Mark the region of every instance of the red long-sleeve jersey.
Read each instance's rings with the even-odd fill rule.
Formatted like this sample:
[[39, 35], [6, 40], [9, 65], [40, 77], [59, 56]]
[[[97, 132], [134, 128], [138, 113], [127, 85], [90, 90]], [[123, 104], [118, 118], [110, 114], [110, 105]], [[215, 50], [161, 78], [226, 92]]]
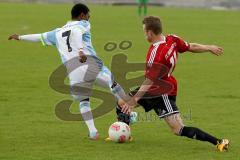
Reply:
[[[146, 68], [145, 77], [153, 81], [154, 82], [153, 86], [149, 89], [148, 93], [155, 95], [163, 92], [164, 89], [168, 92], [163, 94], [173, 95], [177, 95], [177, 81], [172, 74], [176, 66], [178, 58], [179, 53], [182, 53], [188, 51], [190, 46], [189, 44], [179, 37], [175, 35], [169, 35], [165, 37], [163, 35], [163, 37], [162, 41], [156, 43], [151, 45], [148, 51], [146, 58]], [[170, 88], [169, 90], [169, 86], [171, 86]], [[158, 83], [161, 82], [163, 83]]]

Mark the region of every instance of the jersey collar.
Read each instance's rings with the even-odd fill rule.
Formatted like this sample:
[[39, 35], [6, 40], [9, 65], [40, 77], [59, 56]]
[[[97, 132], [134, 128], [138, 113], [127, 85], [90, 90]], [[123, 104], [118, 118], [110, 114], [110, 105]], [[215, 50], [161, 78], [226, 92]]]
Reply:
[[162, 44], [166, 42], [166, 40], [165, 36], [162, 36], [162, 40], [154, 43], [153, 44], [154, 47], [158, 45]]

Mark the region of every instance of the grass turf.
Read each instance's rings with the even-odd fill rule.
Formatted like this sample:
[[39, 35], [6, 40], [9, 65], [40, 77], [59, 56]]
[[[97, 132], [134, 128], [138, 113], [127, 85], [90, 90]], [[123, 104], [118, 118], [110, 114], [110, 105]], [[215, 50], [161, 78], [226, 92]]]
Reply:
[[[191, 119], [186, 119], [186, 124], [199, 127], [219, 137], [227, 137], [232, 141], [229, 153], [220, 153], [210, 144], [179, 137], [173, 135], [163, 121], [156, 120], [139, 122], [131, 128], [135, 141], [131, 143], [121, 144], [107, 143], [103, 140], [107, 135], [107, 131], [110, 124], [115, 121], [114, 111], [96, 119], [96, 125], [102, 137], [100, 141], [88, 141], [87, 136], [87, 129], [83, 122], [67, 122], [59, 120], [54, 114], [55, 104], [63, 99], [70, 98], [70, 96], [60, 94], [52, 90], [48, 84], [48, 79], [53, 70], [61, 64], [57, 51], [52, 47], [44, 48], [40, 44], [7, 41], [8, 34], [17, 33], [21, 34], [46, 32], [58, 26], [62, 26], [69, 18], [70, 5], [54, 4], [12, 4], [0, 3], [0, 62], [1, 66], [0, 91], [0, 159], [5, 160], [16, 159], [20, 160], [27, 159], [39, 160], [44, 159], [74, 160], [97, 159], [115, 160], [122, 159], [167, 159], [171, 160], [180, 159], [208, 160], [225, 159], [240, 159], [239, 147], [239, 129], [240, 95], [239, 82], [240, 76], [239, 72], [240, 48], [238, 43], [240, 35], [239, 29], [240, 25], [240, 11], [216, 11], [201, 9], [163, 8], [149, 7], [149, 14], [161, 16], [165, 33], [175, 33], [190, 42], [212, 43], [221, 45], [225, 50], [225, 55], [221, 57], [216, 57], [209, 54], [196, 55], [190, 54], [181, 55], [176, 69], [174, 73], [179, 83], [178, 105], [183, 114], [187, 115], [191, 109]], [[93, 42], [98, 54], [102, 58], [106, 65], [110, 66], [112, 56], [123, 52], [128, 55], [128, 62], [143, 62], [148, 46], [142, 32], [141, 19], [137, 15], [136, 7], [98, 6], [91, 6], [91, 16]], [[105, 44], [110, 41], [119, 43], [123, 40], [129, 40], [133, 41], [133, 47], [126, 51], [116, 50], [112, 52], [107, 52], [103, 49]], [[72, 110], [77, 112], [77, 104], [73, 104]], [[91, 106], [98, 105], [95, 100]], [[141, 109], [139, 111], [144, 115]]]

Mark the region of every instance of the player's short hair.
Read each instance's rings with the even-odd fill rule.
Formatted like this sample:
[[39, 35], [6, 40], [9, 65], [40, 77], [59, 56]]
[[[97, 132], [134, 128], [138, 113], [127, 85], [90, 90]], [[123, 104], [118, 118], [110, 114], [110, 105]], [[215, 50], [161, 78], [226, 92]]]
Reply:
[[82, 13], [86, 15], [90, 10], [89, 9], [85, 4], [79, 3], [75, 5], [74, 5], [71, 11], [72, 20], [73, 19], [77, 18], [81, 13]]
[[162, 25], [161, 21], [159, 17], [151, 16], [147, 16], [149, 17], [145, 17], [143, 21], [143, 25], [144, 23], [147, 31], [151, 30], [154, 34], [158, 35], [158, 34], [162, 33]]

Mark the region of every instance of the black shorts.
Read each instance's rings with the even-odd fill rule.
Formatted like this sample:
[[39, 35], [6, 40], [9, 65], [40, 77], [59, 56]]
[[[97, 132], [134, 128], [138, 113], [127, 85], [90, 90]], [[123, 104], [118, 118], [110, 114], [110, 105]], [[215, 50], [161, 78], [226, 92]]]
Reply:
[[[170, 115], [174, 114], [179, 113], [178, 107], [176, 105], [176, 96], [171, 96], [166, 94], [162, 95], [155, 97], [157, 96], [152, 96], [149, 94], [145, 94], [138, 102], [138, 104], [142, 106], [145, 110], [145, 112], [148, 112], [152, 110], [153, 109], [160, 118], [164, 118]], [[140, 89], [138, 88], [128, 94], [131, 96], [134, 96], [137, 92]]]

